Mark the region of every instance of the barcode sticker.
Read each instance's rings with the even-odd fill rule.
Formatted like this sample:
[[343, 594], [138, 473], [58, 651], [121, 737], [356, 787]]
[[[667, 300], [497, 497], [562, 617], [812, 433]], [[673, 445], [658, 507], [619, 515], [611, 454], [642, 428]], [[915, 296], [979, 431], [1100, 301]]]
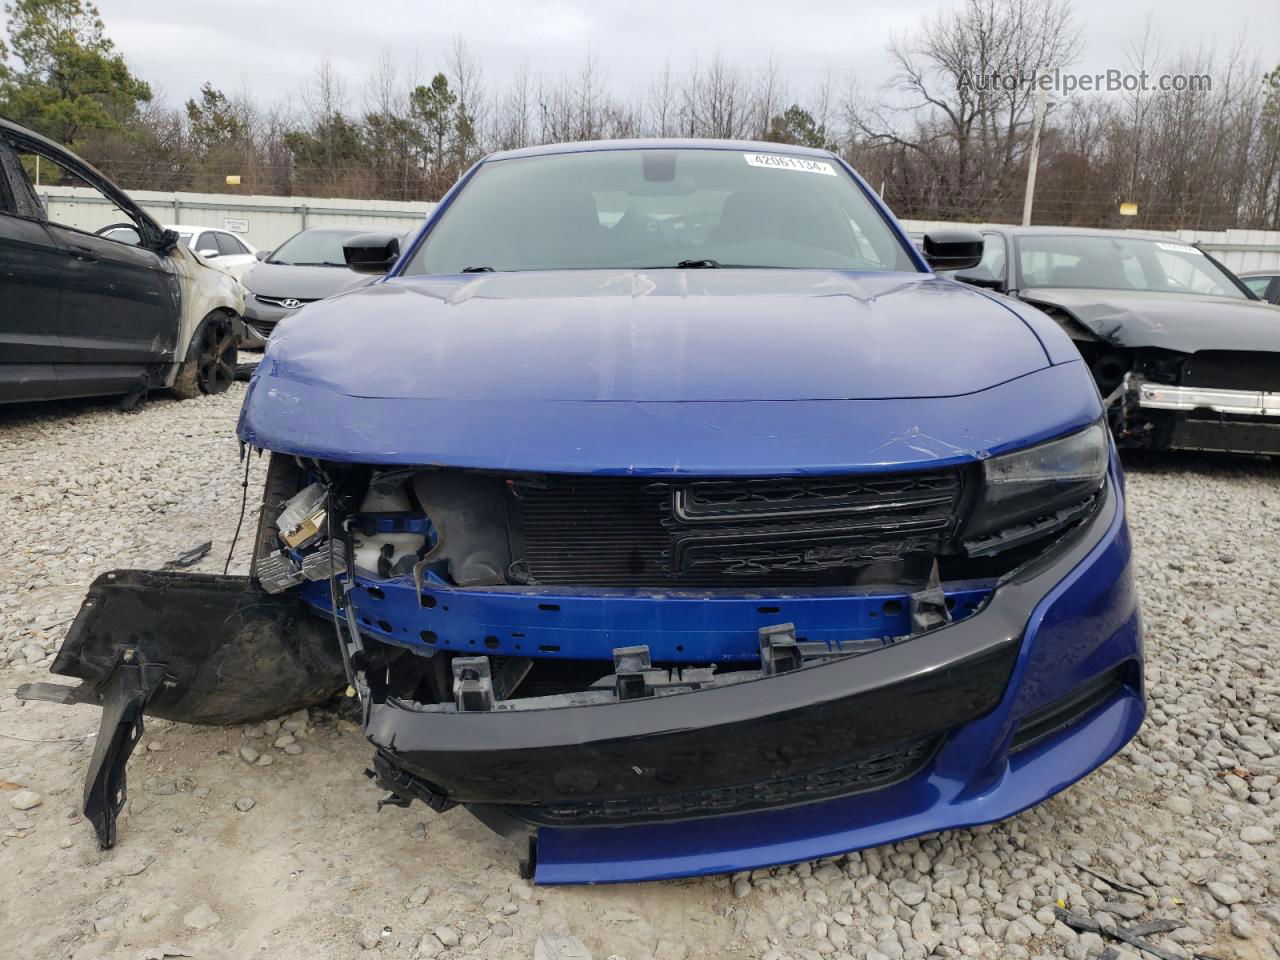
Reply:
[[794, 157], [764, 153], [748, 153], [743, 155], [750, 166], [790, 170], [834, 176], [836, 172], [831, 163], [806, 158]]

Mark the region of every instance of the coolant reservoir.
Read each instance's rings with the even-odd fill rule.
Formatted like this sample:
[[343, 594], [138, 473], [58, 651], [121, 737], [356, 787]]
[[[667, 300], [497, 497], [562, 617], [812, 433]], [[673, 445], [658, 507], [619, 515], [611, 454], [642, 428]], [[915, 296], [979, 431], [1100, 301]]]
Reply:
[[[370, 537], [356, 530], [353, 537], [355, 564], [359, 569], [376, 574], [379, 570], [379, 559], [384, 556], [384, 549], [389, 545], [391, 549], [387, 559], [393, 569], [404, 557], [412, 557], [414, 562], [426, 539], [422, 534], [410, 533], [376, 533]], [[413, 508], [408, 496], [402, 485], [390, 491], [378, 491], [371, 488], [362, 502], [360, 513], [407, 513]]]

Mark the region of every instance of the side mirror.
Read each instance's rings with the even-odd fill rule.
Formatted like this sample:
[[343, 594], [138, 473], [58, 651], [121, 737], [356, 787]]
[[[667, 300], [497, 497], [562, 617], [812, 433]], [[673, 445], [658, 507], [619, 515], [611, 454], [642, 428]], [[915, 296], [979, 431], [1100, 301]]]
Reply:
[[253, 254], [257, 260], [261, 262], [266, 261], [271, 251], [263, 250], [258, 250]]
[[349, 238], [344, 244], [343, 251], [347, 267], [353, 271], [364, 274], [385, 274], [392, 268], [399, 257], [401, 248], [399, 236], [394, 234], [370, 233]]
[[202, 257], [206, 259], [211, 259], [219, 256], [219, 251], [211, 248], [197, 250], [197, 253]]
[[177, 231], [166, 229], [162, 231], [159, 240], [159, 253], [166, 256], [172, 252], [179, 244], [181, 240], [180, 236]]
[[926, 260], [935, 271], [952, 270], [966, 270], [978, 265], [982, 259], [984, 244], [983, 236], [975, 232], [964, 230], [937, 230], [923, 236], [922, 249]]

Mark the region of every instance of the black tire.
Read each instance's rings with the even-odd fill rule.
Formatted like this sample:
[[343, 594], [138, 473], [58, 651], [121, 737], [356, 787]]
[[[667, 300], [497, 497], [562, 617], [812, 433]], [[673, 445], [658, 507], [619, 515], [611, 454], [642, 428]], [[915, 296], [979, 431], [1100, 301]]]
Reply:
[[284, 504], [302, 488], [303, 475], [294, 458], [283, 454], [269, 453], [269, 459], [250, 570], [250, 578], [256, 580], [256, 567], [259, 559], [280, 549], [281, 545], [276, 521]]
[[181, 399], [191, 399], [203, 395], [215, 395], [225, 392], [237, 379], [237, 349], [231, 317], [216, 315], [207, 319], [202, 325], [188, 352], [188, 358], [180, 367], [171, 390]]

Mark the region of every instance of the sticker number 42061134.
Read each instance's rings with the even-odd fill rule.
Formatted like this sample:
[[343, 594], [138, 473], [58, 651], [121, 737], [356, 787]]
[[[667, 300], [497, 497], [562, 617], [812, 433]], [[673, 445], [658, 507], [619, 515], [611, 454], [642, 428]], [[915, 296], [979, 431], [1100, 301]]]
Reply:
[[764, 153], [748, 153], [744, 155], [749, 165], [761, 167], [790, 170], [834, 176], [836, 172], [830, 163], [811, 159]]

